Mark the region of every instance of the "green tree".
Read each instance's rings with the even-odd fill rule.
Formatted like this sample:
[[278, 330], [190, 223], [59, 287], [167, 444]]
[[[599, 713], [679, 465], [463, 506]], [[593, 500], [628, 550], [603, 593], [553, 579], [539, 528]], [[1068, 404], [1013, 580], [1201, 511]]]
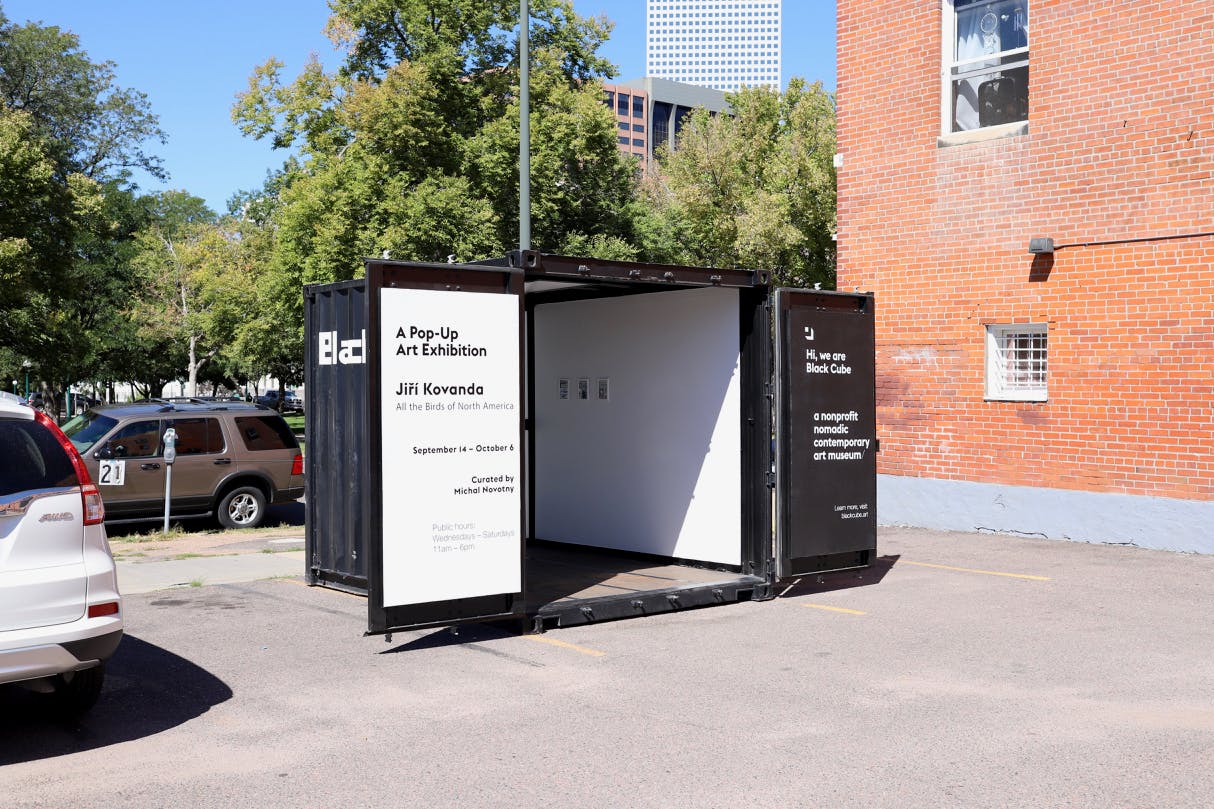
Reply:
[[[299, 379], [303, 356], [302, 284], [344, 280], [361, 275], [363, 257], [387, 254], [399, 260], [464, 261], [499, 255], [517, 243], [519, 70], [516, 36], [519, 9], [516, 0], [332, 0], [328, 32], [348, 53], [345, 63], [328, 73], [314, 59], [293, 82], [285, 82], [275, 59], [256, 69], [232, 113], [243, 133], [293, 151], [283, 168], [262, 191], [235, 199], [233, 212], [246, 219], [244, 243], [261, 245], [254, 276], [255, 314], [238, 329], [236, 348], [251, 372], [259, 369], [285, 380]], [[599, 78], [615, 71], [597, 52], [611, 29], [604, 19], [578, 17], [568, 0], [532, 0], [532, 155], [533, 245], [555, 251], [571, 245], [614, 255], [629, 251], [630, 222], [620, 215], [632, 198], [635, 165], [618, 153], [614, 118], [602, 103]]]
[[91, 363], [87, 325], [82, 319], [86, 298], [93, 284], [80, 252], [85, 234], [101, 213], [104, 201], [103, 187], [78, 173], [59, 178], [50, 153], [27, 113], [0, 108], [0, 234], [0, 348], [10, 349], [14, 367], [24, 360], [33, 362], [34, 378], [46, 382], [46, 393], [56, 400], [68, 383], [81, 377]]
[[[393, 258], [470, 260], [501, 252], [514, 242], [517, 221], [518, 65], [514, 36], [519, 4], [495, 0], [335, 0], [328, 31], [350, 54], [341, 69], [328, 75], [313, 61], [291, 85], [283, 84], [275, 60], [256, 70], [233, 112], [245, 134], [299, 149], [299, 157], [282, 186], [278, 218], [278, 261], [305, 282], [331, 281], [356, 276], [363, 257], [388, 251]], [[569, 239], [614, 236], [623, 228], [617, 213], [631, 193], [632, 169], [617, 152], [614, 122], [593, 79], [614, 71], [596, 52], [610, 30], [605, 20], [580, 18], [567, 0], [537, 0], [533, 5], [533, 231], [536, 247], [557, 250]]]
[[128, 177], [131, 169], [140, 168], [157, 177], [165, 176], [159, 158], [144, 151], [145, 142], [165, 140], [145, 95], [114, 84], [114, 62], [94, 63], [80, 46], [78, 36], [55, 27], [30, 22], [20, 26], [9, 21], [0, 10], [0, 101], [6, 109], [26, 111], [49, 146], [61, 179], [74, 172], [98, 181]]
[[137, 326], [142, 339], [156, 343], [172, 343], [186, 360], [180, 369], [186, 373], [188, 395], [196, 395], [200, 372], [234, 339], [252, 300], [252, 282], [249, 269], [242, 261], [241, 243], [230, 222], [219, 222], [202, 200], [181, 191], [168, 191], [151, 197], [153, 217], [151, 223], [138, 235], [138, 253], [133, 262], [142, 274], [143, 290], [129, 312]]
[[107, 364], [121, 353], [114, 343], [123, 326], [116, 316], [131, 295], [130, 247], [133, 235], [143, 221], [130, 186], [130, 172], [138, 168], [163, 177], [159, 159], [145, 151], [145, 144], [164, 139], [144, 95], [115, 86], [113, 64], [92, 62], [73, 34], [35, 23], [15, 25], [0, 11], [0, 200], [0, 346], [13, 361], [31, 361], [34, 374], [57, 399], [67, 385], [89, 376], [112, 379], [115, 370]]
[[[14, 308], [20, 306], [31, 291], [48, 286], [58, 268], [71, 259], [70, 248], [75, 229], [76, 207], [72, 187], [56, 178], [56, 167], [42, 139], [37, 135], [32, 118], [27, 113], [0, 109], [0, 223], [0, 325], [9, 325], [3, 318]], [[18, 343], [13, 334], [1, 340], [10, 345]]]
[[[619, 153], [615, 115], [603, 103], [600, 83], [587, 86], [570, 81], [562, 71], [563, 56], [549, 49], [537, 49], [532, 55], [534, 66], [531, 85], [531, 222], [534, 247], [558, 253], [572, 244], [588, 246], [604, 245], [614, 236], [625, 240], [632, 235], [627, 206], [635, 191], [635, 160]], [[468, 140], [464, 171], [500, 216], [499, 239], [503, 245], [513, 244], [517, 230], [519, 193], [518, 163], [520, 106], [517, 98], [512, 98], [501, 115], [489, 122]]]
[[238, 249], [238, 262], [248, 282], [242, 315], [230, 339], [218, 358], [228, 376], [245, 384], [266, 375], [276, 377], [283, 387], [303, 382], [304, 353], [301, 292], [298, 266], [285, 263], [283, 257], [288, 252], [281, 248], [279, 220], [288, 181], [300, 177], [285, 169], [271, 176], [260, 190], [238, 194], [229, 201], [229, 214], [223, 222], [232, 232]]
[[816, 84], [794, 78], [784, 94], [766, 89], [749, 89], [729, 96], [733, 114], [712, 116], [700, 109], [683, 126], [675, 151], [665, 150], [644, 184], [644, 196], [650, 207], [637, 225], [646, 258], [705, 266], [770, 268], [774, 271], [777, 283], [804, 287], [817, 282], [828, 288], [834, 287], [835, 173], [835, 114], [833, 97]]
[[276, 232], [269, 220], [246, 216], [231, 220], [239, 235], [239, 258], [242, 269], [249, 279], [249, 299], [245, 314], [235, 328], [227, 360], [232, 373], [247, 381], [267, 375], [277, 378], [282, 387], [303, 382], [304, 367], [303, 324], [299, 319], [301, 294], [297, 279], [283, 269], [274, 256]]

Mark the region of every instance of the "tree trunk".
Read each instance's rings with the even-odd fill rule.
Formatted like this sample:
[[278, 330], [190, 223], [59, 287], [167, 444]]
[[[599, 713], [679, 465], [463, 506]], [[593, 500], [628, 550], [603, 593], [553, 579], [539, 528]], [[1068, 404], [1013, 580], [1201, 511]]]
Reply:
[[188, 396], [193, 397], [197, 395], [197, 381], [199, 365], [196, 359], [197, 336], [191, 335], [189, 339], [188, 381], [187, 392]]

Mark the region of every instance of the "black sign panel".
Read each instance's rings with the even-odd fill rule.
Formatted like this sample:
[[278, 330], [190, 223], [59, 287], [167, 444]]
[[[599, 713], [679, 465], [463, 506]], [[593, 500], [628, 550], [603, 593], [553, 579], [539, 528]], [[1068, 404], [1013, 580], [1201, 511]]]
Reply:
[[876, 552], [875, 346], [872, 295], [780, 289], [776, 294], [777, 372], [777, 575], [787, 577], [870, 564]]

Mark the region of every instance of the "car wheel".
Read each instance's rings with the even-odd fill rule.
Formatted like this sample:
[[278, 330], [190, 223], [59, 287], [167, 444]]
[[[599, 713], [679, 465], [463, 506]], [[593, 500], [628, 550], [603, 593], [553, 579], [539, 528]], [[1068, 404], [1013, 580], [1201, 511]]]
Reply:
[[64, 714], [73, 716], [85, 713], [96, 703], [102, 689], [104, 678], [104, 664], [91, 668], [59, 675], [54, 678], [53, 698], [59, 711]]
[[242, 486], [229, 491], [220, 501], [217, 513], [219, 522], [226, 528], [253, 528], [259, 526], [265, 518], [266, 502], [264, 494], [256, 486]]

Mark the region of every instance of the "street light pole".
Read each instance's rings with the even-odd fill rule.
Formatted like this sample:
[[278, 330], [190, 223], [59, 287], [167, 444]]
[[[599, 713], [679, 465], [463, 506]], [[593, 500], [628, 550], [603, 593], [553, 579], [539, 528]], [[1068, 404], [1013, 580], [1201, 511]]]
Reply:
[[531, 249], [530, 192], [530, 150], [529, 71], [529, 0], [520, 0], [520, 26], [519, 47], [520, 69], [520, 149], [519, 172], [520, 194], [519, 225], [519, 244], [521, 252]]
[[23, 360], [22, 366], [25, 370], [25, 398], [28, 403], [30, 393], [29, 374], [29, 370], [32, 364], [29, 360]]

